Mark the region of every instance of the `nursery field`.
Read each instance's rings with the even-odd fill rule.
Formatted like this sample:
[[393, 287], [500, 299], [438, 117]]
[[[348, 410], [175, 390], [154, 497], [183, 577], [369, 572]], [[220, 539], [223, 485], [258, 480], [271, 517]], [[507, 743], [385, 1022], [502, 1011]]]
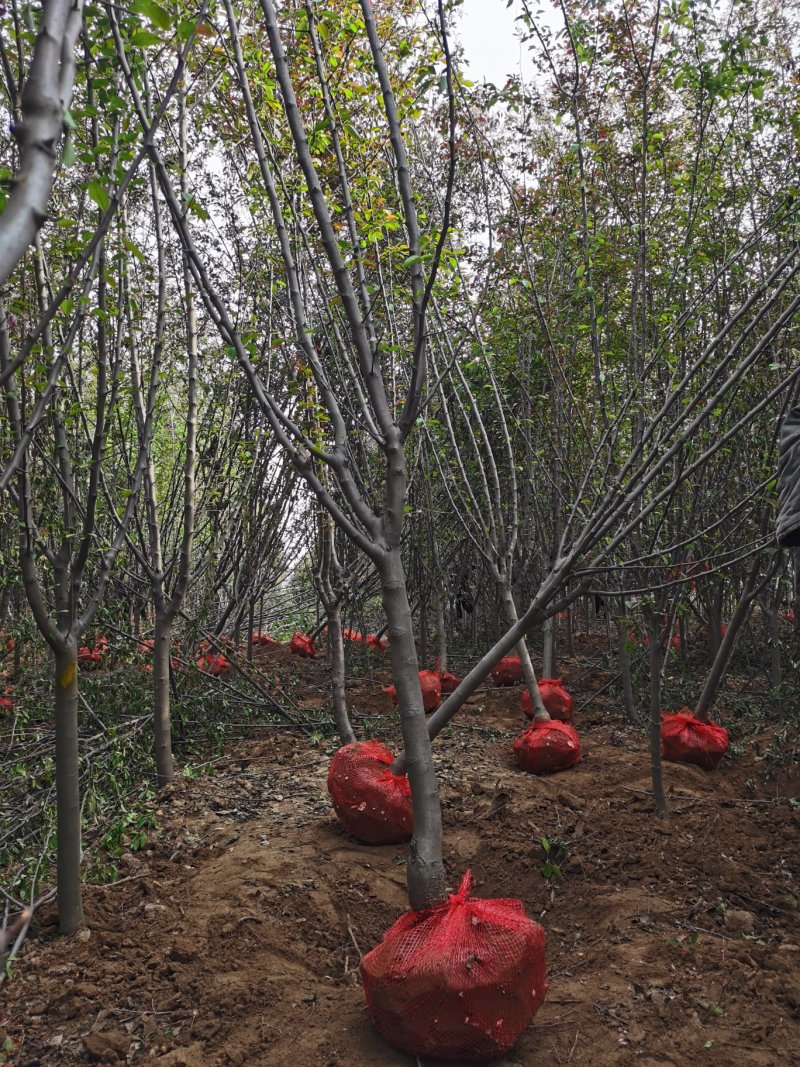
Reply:
[[[517, 1065], [779, 1065], [795, 1063], [800, 1043], [800, 901], [797, 882], [800, 779], [796, 771], [797, 739], [785, 731], [741, 740], [715, 774], [687, 764], [664, 764], [671, 818], [664, 823], [653, 815], [646, 738], [619, 715], [603, 673], [583, 671], [579, 657], [565, 661], [563, 675], [575, 697], [583, 757], [578, 767], [561, 774], [534, 777], [517, 769], [510, 744], [523, 724], [518, 689], [481, 689], [433, 747], [444, 803], [446, 869], [453, 889], [471, 867], [477, 897], [517, 896], [546, 929], [549, 990], [544, 1006], [502, 1065]], [[55, 913], [42, 909], [0, 1006], [0, 1045], [9, 1064], [150, 1063], [164, 1067], [412, 1065], [422, 1063], [393, 1049], [377, 1035], [368, 1018], [359, 981], [358, 960], [406, 908], [405, 845], [363, 847], [347, 836], [332, 813], [325, 783], [332, 742], [282, 729], [258, 728], [231, 746], [208, 777], [178, 780], [158, 796], [157, 830], [145, 849], [124, 855], [117, 883], [86, 887], [86, 926], [72, 937], [56, 937]], [[349, 688], [349, 702], [394, 744], [396, 731], [379, 671]], [[322, 660], [298, 662], [281, 649], [262, 653], [295, 672], [301, 701], [309, 709], [325, 703], [327, 664]]]

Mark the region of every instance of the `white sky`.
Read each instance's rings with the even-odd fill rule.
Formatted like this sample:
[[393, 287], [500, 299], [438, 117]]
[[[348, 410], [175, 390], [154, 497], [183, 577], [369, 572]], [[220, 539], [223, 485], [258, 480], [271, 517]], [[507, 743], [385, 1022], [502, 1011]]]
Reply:
[[522, 74], [525, 80], [529, 80], [532, 72], [532, 65], [527, 55], [527, 46], [521, 46], [516, 33], [514, 17], [519, 12], [520, 6], [517, 0], [507, 9], [507, 0], [465, 0], [457, 11], [461, 11], [457, 32], [464, 49], [464, 54], [471, 80], [492, 82], [499, 88], [503, 87], [509, 74]]

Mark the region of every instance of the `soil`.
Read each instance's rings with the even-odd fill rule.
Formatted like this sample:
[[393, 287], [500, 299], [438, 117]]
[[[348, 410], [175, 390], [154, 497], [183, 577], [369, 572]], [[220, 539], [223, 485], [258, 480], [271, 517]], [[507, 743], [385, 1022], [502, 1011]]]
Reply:
[[[481, 691], [434, 746], [444, 811], [446, 867], [454, 889], [470, 866], [477, 896], [517, 897], [547, 931], [550, 991], [545, 1003], [502, 1067], [561, 1064], [625, 1067], [788, 1065], [800, 1061], [800, 942], [797, 834], [800, 815], [791, 800], [800, 793], [793, 758], [777, 759], [769, 734], [754, 739], [712, 774], [690, 765], [665, 764], [671, 816], [666, 822], [653, 815], [646, 739], [623, 720], [604, 687], [610, 676], [582, 674], [576, 669], [563, 675], [576, 700], [584, 758], [573, 770], [546, 777], [528, 776], [514, 764], [510, 742], [524, 724], [517, 689]], [[405, 908], [405, 846], [366, 847], [347, 837], [332, 814], [324, 782], [332, 746], [290, 729], [263, 729], [231, 748], [212, 776], [180, 780], [157, 798], [158, 833], [145, 850], [122, 857], [119, 882], [85, 888], [86, 926], [69, 938], [56, 937], [55, 914], [42, 909], [0, 1004], [0, 1048], [15, 1067], [44, 1064], [145, 1063], [168, 1067], [415, 1067], [415, 1061], [385, 1044], [370, 1024], [359, 983], [358, 961]], [[325, 703], [325, 661], [290, 662], [281, 649], [264, 657], [303, 684], [296, 698], [302, 708]], [[354, 684], [349, 698], [365, 718], [391, 712], [379, 685], [385, 674]], [[542, 838], [548, 838], [562, 878], [545, 879]]]

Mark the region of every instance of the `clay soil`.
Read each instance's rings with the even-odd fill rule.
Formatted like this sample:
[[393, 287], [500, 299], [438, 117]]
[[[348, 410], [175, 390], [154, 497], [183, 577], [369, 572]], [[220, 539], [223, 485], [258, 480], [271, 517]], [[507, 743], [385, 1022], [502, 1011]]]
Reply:
[[[672, 818], [664, 823], [653, 815], [646, 740], [622, 720], [600, 674], [589, 678], [576, 670], [564, 674], [582, 709], [576, 716], [584, 757], [575, 770], [547, 777], [533, 777], [515, 768], [510, 743], [522, 725], [518, 689], [481, 691], [435, 748], [443, 799], [447, 871], [454, 887], [470, 866], [479, 896], [518, 897], [548, 931], [548, 999], [502, 1067], [561, 1064], [626, 1067], [787, 1065], [800, 1062], [800, 939], [797, 878], [798, 780], [792, 777], [791, 742], [761, 735], [711, 775], [689, 765], [664, 765]], [[374, 1031], [364, 1006], [357, 972], [360, 957], [405, 908], [404, 846], [365, 847], [348, 838], [332, 815], [324, 783], [332, 743], [276, 727], [234, 744], [210, 777], [181, 780], [157, 799], [158, 832], [145, 850], [122, 857], [119, 882], [85, 889], [86, 926], [68, 939], [55, 936], [54, 914], [43, 909], [0, 1003], [0, 1048], [15, 1067], [44, 1064], [145, 1063], [168, 1067], [416, 1067], [420, 1062], [394, 1051]], [[284, 656], [283, 669], [301, 679], [300, 702], [308, 708], [325, 702], [325, 662], [289, 663]], [[365, 715], [390, 711], [378, 683], [382, 676], [355, 684], [349, 699]], [[560, 878], [544, 879], [541, 838], [568, 843]], [[390, 719], [387, 740], [397, 742]]]

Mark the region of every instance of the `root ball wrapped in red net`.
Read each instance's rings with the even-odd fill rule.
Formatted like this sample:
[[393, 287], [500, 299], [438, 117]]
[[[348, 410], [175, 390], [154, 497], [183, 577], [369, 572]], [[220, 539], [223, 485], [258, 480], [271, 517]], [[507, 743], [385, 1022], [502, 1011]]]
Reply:
[[441, 671], [441, 656], [436, 659], [433, 670], [439, 675], [442, 695], [448, 695], [454, 692], [463, 679], [458, 677], [446, 670]]
[[196, 660], [196, 665], [200, 671], [214, 676], [218, 676], [224, 671], [230, 668], [230, 661], [222, 654], [209, 651]]
[[687, 707], [675, 714], [662, 714], [661, 725], [661, 753], [664, 760], [692, 763], [706, 770], [715, 770], [728, 748], [728, 731], [715, 723], [699, 721]]
[[[424, 709], [427, 713], [433, 711], [441, 704], [442, 692], [442, 686], [441, 679], [438, 673], [434, 671], [425, 670], [419, 672], [419, 679]], [[388, 695], [393, 705], [398, 703], [396, 687], [393, 685], [384, 687], [383, 691]]]
[[298, 630], [291, 639], [290, 648], [292, 653], [303, 658], [314, 658], [316, 650], [314, 643], [311, 637], [301, 634]]
[[513, 746], [515, 756], [521, 768], [532, 773], [550, 773], [568, 769], [580, 762], [581, 754], [580, 740], [572, 725], [554, 719], [549, 721], [535, 721], [515, 739]]
[[346, 829], [361, 842], [368, 844], [388, 844], [408, 841], [412, 835], [412, 809], [410, 788], [407, 775], [393, 775], [389, 769], [394, 760], [392, 753], [378, 740], [346, 744], [336, 752], [330, 763], [327, 780], [328, 790], [337, 816]]
[[382, 942], [362, 959], [361, 974], [368, 1007], [377, 1029], [392, 1045], [413, 1056], [463, 1062], [490, 1060], [510, 1050], [543, 1002], [547, 989], [544, 930], [525, 915], [521, 901], [510, 899], [470, 899], [471, 872], [467, 871], [457, 894], [452, 894], [447, 902], [430, 910], [406, 912], [386, 933]]
[[519, 657], [503, 657], [490, 672], [496, 687], [511, 686], [519, 683], [524, 680], [521, 661]]
[[[572, 723], [574, 703], [573, 698], [563, 686], [562, 679], [541, 679], [538, 684], [540, 693], [545, 707], [552, 719]], [[521, 706], [523, 711], [529, 718], [533, 718], [533, 704], [529, 692], [526, 687], [521, 694]]]
[[440, 673], [441, 689], [443, 695], [448, 695], [455, 691], [463, 679], [458, 677], [447, 671]]

